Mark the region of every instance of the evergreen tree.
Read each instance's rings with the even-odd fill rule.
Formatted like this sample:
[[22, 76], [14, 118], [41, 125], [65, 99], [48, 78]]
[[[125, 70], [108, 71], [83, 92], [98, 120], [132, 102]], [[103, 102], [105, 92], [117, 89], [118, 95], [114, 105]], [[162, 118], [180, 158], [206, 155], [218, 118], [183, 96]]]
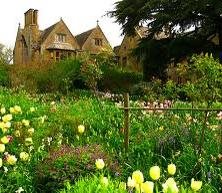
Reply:
[[[109, 12], [110, 16], [116, 18], [116, 22], [122, 25], [123, 33], [133, 35], [136, 27], [142, 24], [147, 26], [149, 30], [149, 34], [146, 38], [142, 39], [136, 52], [137, 53], [142, 51], [143, 57], [144, 72], [149, 71], [149, 75], [156, 75], [154, 70], [161, 69], [161, 74], [160, 73], [156, 76], [163, 77], [163, 72], [166, 67], [166, 64], [173, 60], [177, 62], [178, 59], [188, 56], [194, 53], [213, 51], [218, 53], [222, 51], [222, 0], [123, 0], [117, 2], [113, 11]], [[163, 31], [166, 35], [166, 38], [157, 40], [153, 40], [156, 35], [163, 33]], [[211, 41], [214, 36], [218, 36], [218, 43], [215, 44]]]

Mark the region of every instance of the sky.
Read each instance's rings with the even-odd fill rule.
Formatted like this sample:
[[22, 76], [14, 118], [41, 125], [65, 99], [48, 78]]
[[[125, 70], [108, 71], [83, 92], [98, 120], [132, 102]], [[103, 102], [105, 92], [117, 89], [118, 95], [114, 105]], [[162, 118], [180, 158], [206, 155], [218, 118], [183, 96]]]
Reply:
[[0, 43], [4, 45], [13, 49], [15, 41], [17, 30], [20, 22], [22, 29], [24, 25], [24, 14], [27, 10], [31, 8], [39, 10], [38, 17], [38, 22], [40, 30], [43, 30], [57, 22], [62, 18], [74, 36], [95, 27], [96, 25], [96, 21], [99, 20], [99, 24], [110, 43], [112, 47], [116, 46], [120, 44], [123, 38], [121, 35], [121, 26], [115, 23], [115, 19], [104, 16], [106, 12], [112, 10], [114, 7], [114, 3], [118, 0], [6, 0], [1, 2], [0, 11]]

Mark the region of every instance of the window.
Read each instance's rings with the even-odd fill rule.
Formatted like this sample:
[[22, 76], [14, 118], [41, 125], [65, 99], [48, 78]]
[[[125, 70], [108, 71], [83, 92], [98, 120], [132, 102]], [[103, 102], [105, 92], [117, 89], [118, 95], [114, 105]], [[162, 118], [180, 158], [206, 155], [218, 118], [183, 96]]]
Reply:
[[56, 34], [55, 38], [56, 42], [66, 42], [66, 35], [64, 34]]
[[59, 61], [60, 59], [60, 52], [58, 51], [56, 51], [56, 61]]
[[96, 38], [95, 41], [95, 45], [98, 46], [102, 46], [102, 39]]

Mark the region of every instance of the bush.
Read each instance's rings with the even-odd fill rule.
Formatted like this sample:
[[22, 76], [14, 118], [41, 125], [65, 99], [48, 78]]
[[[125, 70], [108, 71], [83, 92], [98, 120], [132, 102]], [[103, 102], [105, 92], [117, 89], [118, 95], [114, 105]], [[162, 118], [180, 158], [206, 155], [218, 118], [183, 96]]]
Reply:
[[87, 145], [82, 147], [74, 148], [68, 146], [64, 146], [59, 149], [54, 151], [50, 153], [50, 156], [37, 166], [36, 171], [37, 177], [36, 175], [37, 186], [38, 192], [55, 192], [55, 190], [59, 188], [63, 188], [64, 182], [68, 180], [72, 183], [76, 181], [81, 177], [92, 174], [95, 170], [95, 160], [99, 158], [103, 159], [107, 164], [109, 172], [114, 175], [116, 171], [118, 174], [120, 169], [117, 162], [113, 162], [113, 159], [104, 151], [100, 145]]
[[99, 89], [105, 91], [109, 90], [111, 92], [116, 93], [125, 92], [129, 92], [130, 89], [133, 85], [138, 83], [143, 80], [143, 76], [142, 74], [137, 72], [125, 71], [115, 66], [113, 66], [103, 65], [101, 68], [103, 73], [103, 77], [102, 78], [99, 82], [98, 85]]
[[[71, 90], [73, 89], [74, 85], [77, 86], [76, 81], [78, 81], [79, 83], [80, 76], [79, 77], [81, 62], [77, 59], [70, 59], [66, 60], [63, 60], [59, 62], [57, 62], [53, 64], [45, 71], [40, 71], [40, 73], [37, 73], [34, 79], [36, 79], [37, 83], [38, 92], [62, 91], [60, 92], [66, 93]], [[80, 86], [81, 88], [81, 83]]]
[[0, 62], [0, 86], [9, 86], [9, 81], [10, 83], [9, 78], [9, 74], [8, 70], [9, 70], [7, 66], [5, 65], [7, 64], [1, 64]]

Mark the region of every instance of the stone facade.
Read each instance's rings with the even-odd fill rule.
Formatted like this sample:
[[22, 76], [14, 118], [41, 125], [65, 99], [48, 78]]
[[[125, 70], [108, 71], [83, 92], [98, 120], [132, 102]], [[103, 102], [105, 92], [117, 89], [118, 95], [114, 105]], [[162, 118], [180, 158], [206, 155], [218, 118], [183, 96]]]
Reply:
[[[74, 37], [65, 23], [62, 19], [58, 22], [48, 28], [44, 30], [39, 30], [38, 21], [38, 10], [30, 9], [25, 13], [25, 24], [23, 30], [19, 24], [15, 45], [14, 50], [14, 59], [13, 63], [17, 65], [31, 66], [32, 65], [39, 65], [53, 62], [62, 59], [70, 57], [74, 57], [83, 51], [87, 51], [92, 54], [96, 54], [106, 48], [111, 48], [109, 43], [101, 29], [98, 25], [93, 29], [83, 33], [84, 37], [81, 42], [79, 39], [80, 35]], [[78, 42], [77, 40], [78, 36]]]
[[112, 48], [109, 43], [103, 32], [98, 24], [96, 24], [98, 25], [94, 28], [88, 31], [82, 33], [76, 36], [76, 38], [80, 46], [80, 49], [83, 51], [89, 52], [91, 54], [97, 54], [105, 50], [112, 50]]
[[142, 38], [146, 36], [148, 32], [148, 29], [145, 27], [140, 26], [135, 29], [135, 35], [133, 36], [125, 35], [122, 42], [120, 46], [115, 47], [114, 49], [115, 55], [116, 53], [117, 63], [122, 67], [127, 68], [134, 71], [142, 71], [142, 65], [139, 59], [134, 56], [133, 57], [132, 51], [137, 47], [140, 40]]

